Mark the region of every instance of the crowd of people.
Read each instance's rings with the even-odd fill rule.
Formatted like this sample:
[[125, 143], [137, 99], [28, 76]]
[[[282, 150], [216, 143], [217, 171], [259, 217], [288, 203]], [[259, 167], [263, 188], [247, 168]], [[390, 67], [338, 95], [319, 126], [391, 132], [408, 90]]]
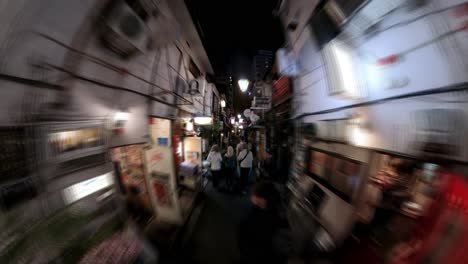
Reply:
[[[246, 194], [249, 183], [249, 178], [253, 173], [253, 168], [254, 156], [251, 145], [246, 142], [242, 136], [236, 146], [235, 153], [233, 146], [227, 146], [226, 150], [223, 152], [217, 144], [213, 145], [206, 159], [210, 164], [213, 187], [218, 190], [222, 188], [228, 191]], [[222, 185], [224, 181], [224, 187]]]

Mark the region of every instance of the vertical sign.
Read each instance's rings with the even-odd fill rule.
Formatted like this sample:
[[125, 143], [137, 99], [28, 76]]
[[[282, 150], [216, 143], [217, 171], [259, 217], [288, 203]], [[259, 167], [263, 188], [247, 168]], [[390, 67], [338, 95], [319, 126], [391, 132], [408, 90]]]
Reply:
[[164, 220], [178, 223], [182, 220], [176, 189], [176, 177], [174, 168], [173, 151], [171, 147], [161, 146], [155, 146], [145, 151], [146, 176], [152, 203], [158, 217]]

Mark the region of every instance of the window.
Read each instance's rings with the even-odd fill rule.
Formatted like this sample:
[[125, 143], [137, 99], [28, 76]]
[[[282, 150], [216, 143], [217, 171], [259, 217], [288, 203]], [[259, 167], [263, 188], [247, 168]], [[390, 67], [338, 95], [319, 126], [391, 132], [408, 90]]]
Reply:
[[189, 70], [194, 77], [195, 78], [197, 78], [201, 76], [201, 73], [198, 67], [193, 60], [194, 59], [190, 59], [189, 68]]

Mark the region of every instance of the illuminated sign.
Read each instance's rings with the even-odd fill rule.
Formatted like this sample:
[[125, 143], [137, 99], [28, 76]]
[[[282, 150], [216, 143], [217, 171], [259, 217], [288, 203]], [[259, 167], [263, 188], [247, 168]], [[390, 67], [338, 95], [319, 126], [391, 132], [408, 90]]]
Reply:
[[110, 172], [103, 175], [92, 178], [75, 184], [68, 187], [63, 190], [63, 196], [66, 204], [70, 204], [92, 194], [109, 186], [113, 185], [114, 181], [113, 176], [113, 172]]

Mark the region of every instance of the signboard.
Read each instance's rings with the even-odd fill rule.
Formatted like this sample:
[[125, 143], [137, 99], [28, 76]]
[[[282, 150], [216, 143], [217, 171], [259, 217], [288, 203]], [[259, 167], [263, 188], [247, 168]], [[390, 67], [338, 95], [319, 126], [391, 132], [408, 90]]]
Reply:
[[178, 223], [182, 220], [176, 190], [176, 182], [174, 166], [173, 150], [171, 147], [161, 146], [154, 146], [154, 147], [145, 151], [146, 177], [152, 204], [158, 217], [166, 221], [176, 222]]
[[204, 152], [207, 147], [203, 143], [207, 142], [203, 140], [199, 137], [186, 137], [184, 140], [184, 160], [189, 162], [194, 163], [202, 167], [202, 151]]
[[260, 109], [267, 110], [271, 108], [271, 98], [269, 97], [256, 97], [258, 96], [254, 97], [252, 104], [252, 107], [249, 109], [257, 109], [262, 110]]
[[290, 96], [292, 95], [292, 89], [289, 78], [285, 76], [283, 76], [273, 84], [273, 98], [272, 100], [274, 104], [277, 104], [286, 99]]
[[[184, 161], [196, 164], [202, 169], [202, 151], [203, 147], [207, 141], [199, 137], [186, 137], [184, 140]], [[195, 177], [184, 177], [180, 184], [192, 189], [197, 189], [198, 179]]]
[[119, 165], [119, 177], [121, 182], [126, 189], [130, 186], [133, 186], [138, 188], [140, 192], [140, 196], [143, 200], [146, 207], [151, 208], [149, 196], [148, 191], [148, 187], [146, 183], [145, 178], [143, 159], [143, 144], [136, 144], [132, 145], [114, 148], [111, 151], [111, 157], [113, 162], [117, 162]]
[[92, 194], [98, 191], [113, 185], [114, 180], [113, 179], [113, 172], [110, 172], [103, 175], [99, 176], [80, 182], [68, 187], [63, 190], [63, 196], [66, 204], [70, 204]]
[[150, 133], [152, 144], [158, 145], [169, 146], [170, 146], [171, 142], [171, 121], [167, 119], [158, 118], [150, 117]]

